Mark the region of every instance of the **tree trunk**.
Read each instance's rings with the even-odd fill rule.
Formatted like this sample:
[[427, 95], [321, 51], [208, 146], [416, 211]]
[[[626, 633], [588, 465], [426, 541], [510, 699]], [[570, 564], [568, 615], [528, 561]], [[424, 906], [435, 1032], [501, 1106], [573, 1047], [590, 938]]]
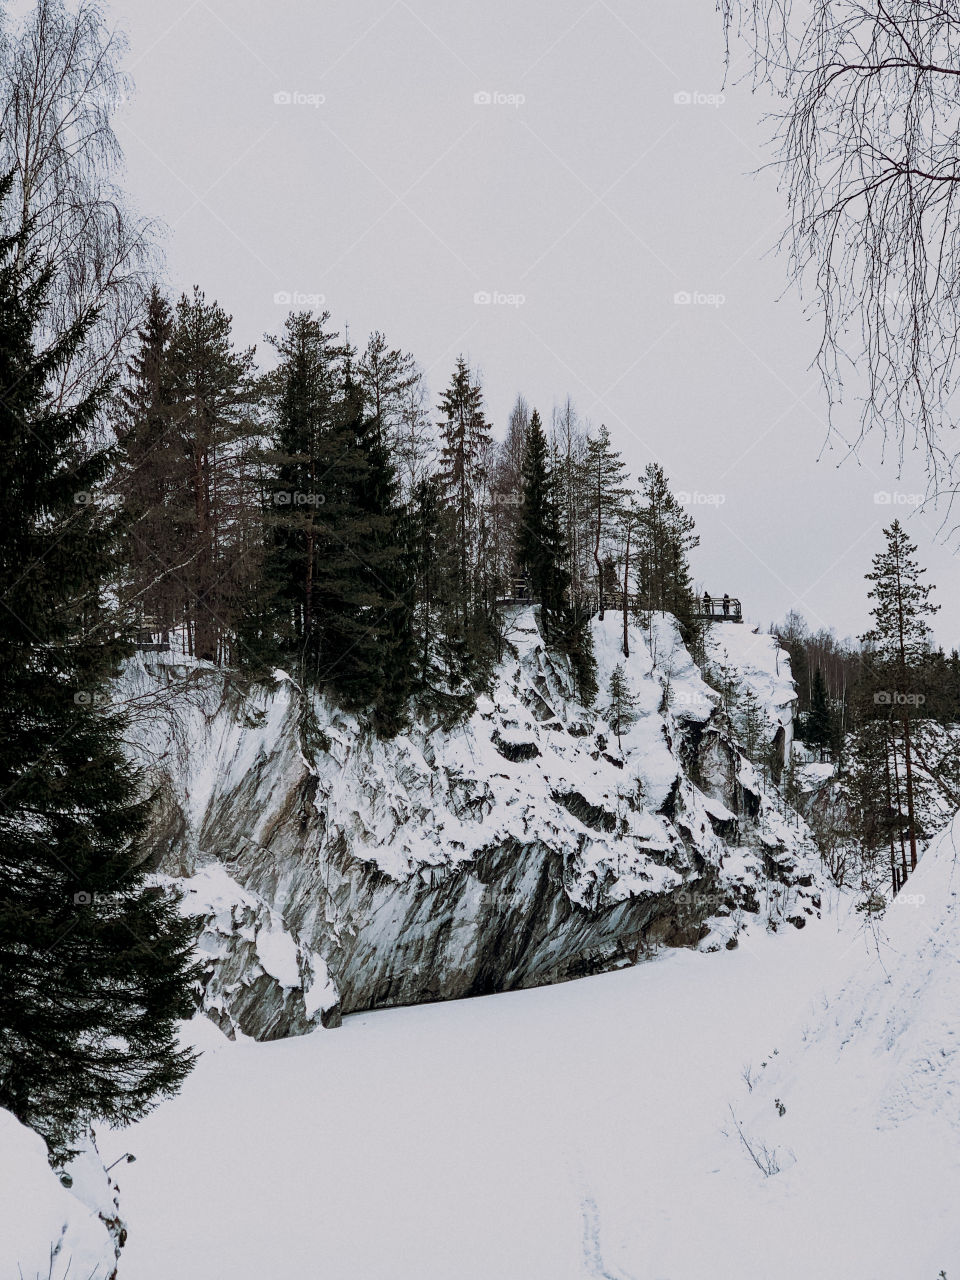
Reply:
[[623, 606], [623, 653], [625, 657], [629, 657], [628, 612], [628, 592], [631, 538], [632, 534], [632, 521], [627, 526], [622, 602]]
[[911, 871], [916, 869], [918, 863], [915, 818], [913, 780], [909, 718], [909, 714], [906, 710], [903, 719], [905, 776], [908, 812]]

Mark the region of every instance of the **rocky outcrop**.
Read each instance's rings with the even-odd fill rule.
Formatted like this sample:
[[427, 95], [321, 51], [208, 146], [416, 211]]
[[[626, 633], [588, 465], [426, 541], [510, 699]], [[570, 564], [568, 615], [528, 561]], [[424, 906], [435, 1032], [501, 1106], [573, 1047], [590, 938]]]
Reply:
[[[224, 1030], [266, 1038], [295, 1034], [357, 1010], [480, 994], [557, 981], [636, 961], [659, 945], [734, 946], [737, 933], [751, 918], [762, 926], [802, 921], [817, 910], [810, 836], [765, 788], [726, 730], [717, 695], [704, 682], [666, 616], [632, 635], [628, 672], [637, 718], [619, 742], [602, 715], [575, 702], [567, 669], [545, 650], [531, 609], [512, 618], [509, 652], [488, 695], [466, 723], [452, 730], [420, 721], [394, 741], [379, 741], [352, 718], [278, 672], [271, 686], [243, 686], [223, 672], [143, 655], [124, 674], [125, 696], [150, 712], [136, 716], [138, 752], [162, 794], [149, 850], [158, 873], [184, 884], [186, 909], [202, 916], [201, 950], [206, 959], [205, 1008]], [[618, 625], [593, 623], [602, 691], [620, 657]]]

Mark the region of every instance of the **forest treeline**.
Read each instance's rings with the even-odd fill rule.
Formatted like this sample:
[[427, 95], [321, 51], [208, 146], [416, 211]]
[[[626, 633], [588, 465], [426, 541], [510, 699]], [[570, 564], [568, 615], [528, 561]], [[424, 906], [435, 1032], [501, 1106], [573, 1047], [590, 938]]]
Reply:
[[587, 429], [568, 398], [546, 428], [538, 411], [519, 396], [499, 441], [487, 415], [480, 376], [461, 355], [431, 414], [424, 379], [413, 358], [375, 331], [360, 351], [334, 331], [328, 313], [291, 312], [279, 333], [266, 338], [275, 358], [268, 371], [257, 369], [254, 351], [235, 347], [228, 314], [196, 288], [172, 305], [155, 286], [111, 412], [112, 466], [102, 487], [77, 496], [91, 521], [115, 522], [122, 533], [112, 578], [87, 620], [91, 629], [130, 627], [155, 643], [175, 643], [197, 658], [263, 673], [283, 664], [385, 733], [396, 733], [418, 706], [452, 717], [468, 710], [502, 652], [508, 615], [503, 602], [525, 597], [536, 601], [546, 642], [570, 659], [580, 697], [589, 704], [597, 692], [587, 617], [613, 600], [623, 614], [665, 609], [677, 615], [691, 644], [699, 633], [687, 552], [697, 543], [694, 524], [656, 463], [633, 479], [605, 427]]
[[938, 609], [915, 550], [898, 520], [884, 530], [885, 544], [866, 575], [873, 626], [857, 641], [839, 641], [830, 630], [811, 631], [802, 616], [793, 611], [781, 625], [770, 627], [789, 654], [798, 690], [797, 735], [816, 756], [834, 767], [829, 789], [813, 805], [807, 804], [794, 759], [784, 785], [788, 798], [808, 814], [827, 865], [840, 883], [857, 874], [866, 888], [885, 880], [896, 894], [917, 866], [920, 846], [960, 804], [960, 655], [955, 648], [948, 654], [934, 644], [929, 621]]

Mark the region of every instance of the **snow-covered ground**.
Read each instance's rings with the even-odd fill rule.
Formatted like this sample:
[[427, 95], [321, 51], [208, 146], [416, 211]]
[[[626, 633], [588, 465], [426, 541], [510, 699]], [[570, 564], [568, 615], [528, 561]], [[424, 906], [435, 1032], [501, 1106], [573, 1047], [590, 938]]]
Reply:
[[[118, 1280], [315, 1280], [574, 1280], [939, 1280], [960, 1280], [960, 1081], [956, 1040], [960, 1006], [960, 928], [954, 846], [960, 826], [929, 852], [906, 894], [878, 927], [835, 900], [818, 923], [772, 936], [753, 930], [732, 952], [669, 951], [650, 964], [566, 984], [498, 996], [351, 1016], [340, 1030], [269, 1043], [229, 1042], [205, 1020], [190, 1026], [205, 1052], [183, 1092], [131, 1131], [102, 1137], [109, 1156], [131, 1148], [139, 1161], [122, 1172], [122, 1205], [130, 1230]], [[738, 1134], [730, 1109], [756, 1152], [771, 1151], [783, 1171], [767, 1178], [757, 1169]]]
[[115, 1183], [105, 1169], [94, 1145], [85, 1139], [77, 1144], [83, 1148], [58, 1174], [50, 1168], [46, 1146], [41, 1136], [24, 1126], [9, 1112], [0, 1108], [0, 1276], [5, 1280], [112, 1280], [116, 1269], [118, 1246], [126, 1232], [120, 1217]]

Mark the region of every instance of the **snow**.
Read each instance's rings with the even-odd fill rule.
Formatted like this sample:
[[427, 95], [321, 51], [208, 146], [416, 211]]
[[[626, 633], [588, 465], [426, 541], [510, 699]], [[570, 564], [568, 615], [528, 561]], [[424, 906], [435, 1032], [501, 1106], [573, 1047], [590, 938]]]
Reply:
[[[733, 952], [669, 951], [649, 963], [590, 979], [504, 995], [348, 1017], [340, 1031], [262, 1044], [228, 1041], [202, 1019], [188, 1028], [204, 1054], [182, 1092], [134, 1128], [105, 1140], [139, 1157], [125, 1176], [124, 1208], [131, 1232], [118, 1280], [258, 1280], [274, 1275], [377, 1280], [563, 1280], [590, 1276], [619, 1280], [934, 1280], [942, 1267], [951, 1278], [960, 1258], [960, 1166], [956, 1142], [960, 1118], [960, 879], [954, 859], [960, 824], [928, 851], [909, 889], [877, 925], [836, 895], [821, 920], [775, 936], [751, 930]], [[767, 1178], [756, 1168], [737, 1132], [775, 1152], [783, 1171]]]
[[293, 989], [301, 985], [296, 944], [290, 934], [280, 929], [263, 928], [257, 933], [256, 946], [258, 958], [265, 972], [274, 978], [284, 989]]
[[68, 1190], [49, 1166], [45, 1141], [6, 1111], [0, 1110], [0, 1274], [7, 1280], [110, 1280], [117, 1264], [114, 1241], [99, 1213], [114, 1214], [113, 1186], [94, 1150], [86, 1150], [67, 1166], [74, 1185]]

